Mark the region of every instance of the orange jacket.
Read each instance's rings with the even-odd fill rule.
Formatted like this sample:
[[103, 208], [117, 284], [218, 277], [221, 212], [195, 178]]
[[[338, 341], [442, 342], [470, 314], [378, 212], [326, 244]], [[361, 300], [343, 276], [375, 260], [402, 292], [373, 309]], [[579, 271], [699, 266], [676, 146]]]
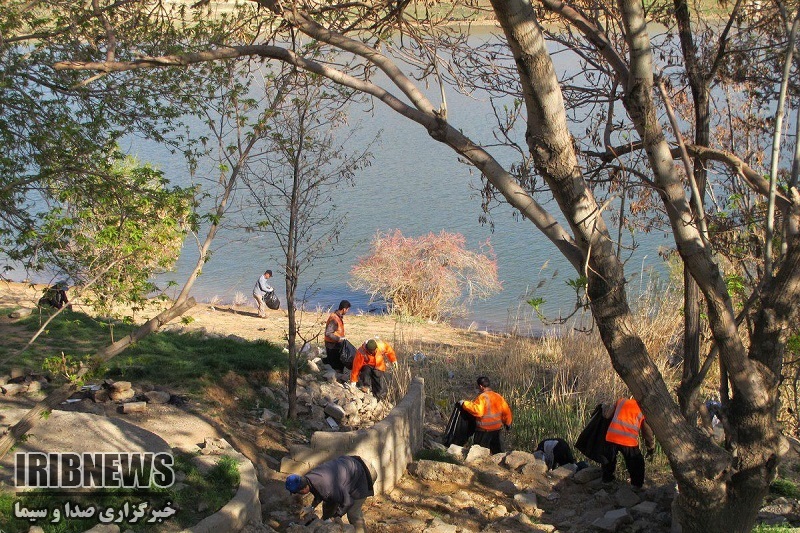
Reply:
[[368, 354], [365, 342], [358, 349], [355, 356], [351, 372], [351, 382], [356, 382], [358, 378], [360, 371], [363, 366], [370, 366], [374, 367], [378, 370], [382, 371], [386, 371], [386, 359], [393, 363], [397, 360], [395, 352], [389, 343], [381, 340], [377, 340], [377, 349], [375, 354]]
[[484, 390], [473, 402], [467, 401], [463, 402], [462, 407], [468, 412], [476, 418], [476, 429], [482, 431], [491, 431], [500, 430], [504, 425], [509, 426], [512, 424], [512, 414], [510, 408], [504, 398], [499, 394], [490, 390]]
[[644, 416], [636, 400], [623, 398], [616, 402], [614, 414], [606, 434], [606, 441], [624, 446], [630, 447], [639, 445], [638, 436], [644, 420]]
[[[323, 340], [327, 343], [331, 343], [335, 344], [340, 342], [342, 337], [345, 335], [343, 318], [337, 313], [335, 312], [330, 314], [326, 322], [326, 333]], [[333, 332], [336, 338], [333, 337], [328, 334], [331, 322], [335, 322], [335, 328]]]

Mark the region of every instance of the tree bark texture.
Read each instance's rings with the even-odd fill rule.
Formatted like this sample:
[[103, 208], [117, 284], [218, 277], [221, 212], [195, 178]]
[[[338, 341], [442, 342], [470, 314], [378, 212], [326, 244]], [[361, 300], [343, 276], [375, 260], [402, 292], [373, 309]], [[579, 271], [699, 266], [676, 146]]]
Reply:
[[[615, 252], [599, 207], [583, 174], [567, 124], [561, 88], [530, 0], [492, 0], [492, 6], [514, 57], [527, 113], [526, 141], [534, 162], [570, 227], [562, 226], [490, 153], [449, 123], [444, 109], [437, 109], [395, 63], [376, 48], [320, 25], [300, 7], [271, 0], [258, 0], [258, 4], [272, 11], [296, 31], [360, 57], [382, 71], [397, 96], [367, 76], [359, 78], [280, 47], [268, 45], [232, 45], [211, 50], [159, 57], [138, 58], [127, 62], [57, 63], [56, 69], [92, 69], [108, 72], [181, 65], [254, 56], [282, 61], [373, 97], [399, 114], [421, 125], [433, 139], [445, 144], [477, 168], [514, 208], [530, 221], [557, 247], [579, 274], [585, 276], [594, 319], [614, 367], [639, 402], [668, 459], [680, 489], [674, 514], [685, 532], [725, 532], [750, 530], [764, 494], [776, 471], [780, 433], [776, 422], [777, 386], [785, 342], [783, 326], [795, 318], [798, 301], [800, 270], [796, 238], [789, 243], [787, 256], [763, 291], [760, 303], [752, 317], [756, 328], [747, 343], [740, 338], [732, 303], [721, 271], [700, 233], [685, 185], [675, 167], [673, 151], [663, 133], [654, 97], [654, 67], [646, 17], [640, 0], [619, 0], [617, 12], [624, 25], [624, 42], [619, 51], [592, 18], [556, 0], [541, 0], [541, 4], [582, 33], [595, 48], [623, 89], [622, 102], [638, 141], [630, 142], [631, 148], [644, 151], [652, 178], [647, 182], [657, 190], [671, 225], [677, 251], [706, 304], [710, 331], [731, 384], [730, 439], [737, 453], [719, 446], [684, 417], [635, 328], [626, 295], [624, 269]], [[702, 146], [704, 139], [698, 136], [688, 151], [699, 161], [717, 159], [736, 169], [758, 195], [769, 189], [768, 183], [740, 159]], [[799, 217], [796, 190], [776, 199], [794, 221]]]

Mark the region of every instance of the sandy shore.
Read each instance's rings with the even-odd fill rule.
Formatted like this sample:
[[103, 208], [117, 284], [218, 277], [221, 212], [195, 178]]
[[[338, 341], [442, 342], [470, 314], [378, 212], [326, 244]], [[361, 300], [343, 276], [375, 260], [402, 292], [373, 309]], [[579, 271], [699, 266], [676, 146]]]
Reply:
[[[474, 350], [498, 339], [484, 332], [456, 328], [447, 324], [418, 320], [402, 320], [392, 316], [365, 314], [349, 314], [345, 318], [347, 336], [353, 344], [359, 345], [367, 339], [376, 336], [396, 344], [402, 344], [413, 350], [425, 351], [432, 345], [438, 345], [442, 348]], [[283, 310], [267, 310], [267, 318], [259, 318], [254, 304], [240, 306], [199, 303], [185, 314], [184, 320], [178, 319], [167, 325], [166, 329], [188, 331], [202, 330], [210, 334], [226, 336], [233, 335], [249, 340], [266, 340], [279, 345], [285, 345], [288, 328], [288, 314], [282, 301]], [[0, 308], [35, 308], [45, 286], [3, 281], [0, 285]], [[318, 345], [322, 345], [322, 335], [329, 310], [298, 312], [300, 336]], [[155, 306], [150, 312], [140, 312], [133, 316], [136, 323], [142, 323], [159, 312]], [[81, 306], [79, 300], [71, 297], [75, 310], [93, 314], [91, 309]]]

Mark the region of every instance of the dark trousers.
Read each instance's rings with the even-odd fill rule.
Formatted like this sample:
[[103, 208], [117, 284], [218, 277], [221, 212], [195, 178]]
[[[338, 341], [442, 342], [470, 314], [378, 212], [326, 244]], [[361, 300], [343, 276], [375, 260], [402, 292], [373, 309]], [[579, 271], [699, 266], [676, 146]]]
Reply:
[[489, 449], [492, 455], [503, 452], [503, 448], [500, 434], [502, 430], [486, 431], [476, 430], [473, 437], [473, 443], [475, 444]]
[[344, 371], [344, 365], [341, 360], [342, 343], [330, 345], [326, 342], [326, 357], [322, 359], [322, 362], [331, 366], [335, 370], [340, 373]]
[[384, 399], [387, 393], [384, 381], [384, 372], [372, 366], [366, 365], [360, 370], [359, 381], [361, 386], [370, 388], [374, 396], [379, 399]]
[[616, 461], [617, 453], [621, 454], [624, 458], [625, 464], [630, 476], [631, 484], [635, 487], [641, 488], [643, 486], [645, 474], [645, 461], [639, 446], [624, 446], [617, 444], [607, 442], [610, 454], [610, 459], [608, 463], [602, 465], [602, 478], [604, 482], [609, 482], [614, 480], [614, 474], [616, 466]]

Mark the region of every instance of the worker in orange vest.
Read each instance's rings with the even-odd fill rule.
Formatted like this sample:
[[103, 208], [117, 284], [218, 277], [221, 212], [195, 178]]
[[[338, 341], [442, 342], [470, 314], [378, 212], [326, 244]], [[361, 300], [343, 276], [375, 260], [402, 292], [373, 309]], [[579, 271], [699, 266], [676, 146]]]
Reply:
[[322, 362], [329, 365], [338, 372], [344, 372], [344, 365], [341, 359], [341, 354], [345, 339], [344, 317], [351, 307], [349, 300], [342, 300], [339, 304], [337, 311], [330, 314], [326, 322], [324, 337], [326, 352], [326, 357], [322, 359]]
[[503, 427], [507, 430], [511, 429], [512, 423], [512, 414], [510, 408], [504, 398], [490, 388], [490, 381], [488, 377], [482, 376], [477, 379], [477, 385], [480, 393], [474, 401], [463, 401], [459, 402], [460, 407], [476, 419], [476, 430], [473, 436], [474, 444], [487, 448], [494, 454], [502, 452], [503, 448], [500, 434]]
[[653, 432], [645, 420], [644, 415], [635, 399], [621, 398], [616, 402], [610, 424], [606, 434], [606, 441], [609, 445], [610, 458], [608, 462], [602, 465], [602, 478], [604, 482], [610, 482], [614, 480], [617, 452], [623, 456], [633, 486], [639, 488], [643, 486], [645, 474], [645, 460], [639, 447], [639, 432], [644, 437], [647, 451], [646, 459], [652, 458], [655, 450], [655, 442]]
[[353, 363], [351, 374], [351, 386], [360, 385], [363, 391], [371, 390], [374, 396], [380, 400], [386, 397], [387, 391], [384, 382], [384, 375], [387, 369], [387, 359], [389, 367], [393, 366], [397, 360], [395, 351], [388, 342], [378, 339], [369, 339], [358, 348]]

